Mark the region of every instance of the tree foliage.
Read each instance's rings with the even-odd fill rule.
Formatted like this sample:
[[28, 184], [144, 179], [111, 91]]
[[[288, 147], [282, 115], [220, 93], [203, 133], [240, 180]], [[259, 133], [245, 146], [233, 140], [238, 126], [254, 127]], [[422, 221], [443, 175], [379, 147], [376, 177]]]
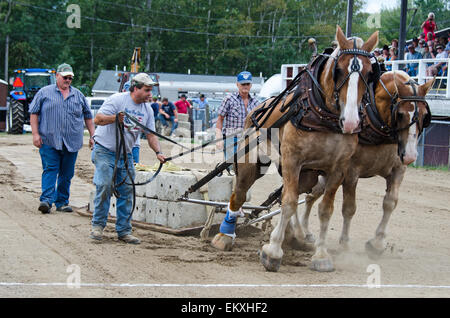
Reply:
[[[334, 38], [336, 24], [345, 29], [347, 1], [339, 0], [231, 0], [227, 1], [207, 0], [80, 0], [76, 2], [81, 11], [80, 28], [69, 28], [66, 23], [72, 12], [65, 11], [72, 2], [65, 0], [1, 0], [0, 5], [0, 61], [4, 60], [6, 35], [10, 37], [9, 54], [9, 75], [17, 67], [54, 67], [63, 62], [73, 65], [76, 75], [75, 85], [92, 85], [101, 69], [129, 68], [134, 47], [142, 47], [141, 70], [163, 72], [200, 74], [233, 75], [244, 69], [267, 77], [279, 72], [281, 63], [307, 63], [311, 54], [307, 44], [308, 37], [315, 37], [320, 50], [328, 46]], [[409, 38], [420, 34], [420, 25], [430, 11], [435, 12], [438, 24], [441, 29], [449, 25], [450, 16], [444, 0], [410, 0], [409, 6], [418, 8], [408, 33]], [[381, 11], [380, 45], [387, 44], [393, 38], [398, 38], [400, 8]], [[354, 4], [353, 34], [365, 39], [376, 29], [368, 27], [367, 21], [369, 14], [362, 12], [364, 0], [356, 0]], [[408, 10], [408, 24], [414, 13]]]

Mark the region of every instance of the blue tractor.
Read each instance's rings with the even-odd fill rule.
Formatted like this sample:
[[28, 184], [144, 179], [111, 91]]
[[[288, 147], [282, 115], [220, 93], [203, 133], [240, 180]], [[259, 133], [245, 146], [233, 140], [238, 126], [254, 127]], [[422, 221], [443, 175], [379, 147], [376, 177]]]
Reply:
[[6, 124], [6, 131], [11, 134], [22, 134], [24, 129], [24, 125], [30, 123], [29, 105], [38, 91], [43, 87], [52, 84], [56, 82], [55, 70], [51, 69], [42, 69], [34, 68], [32, 69], [18, 69], [14, 71], [14, 77], [11, 79], [13, 88], [10, 92], [9, 97], [9, 103], [7, 111]]

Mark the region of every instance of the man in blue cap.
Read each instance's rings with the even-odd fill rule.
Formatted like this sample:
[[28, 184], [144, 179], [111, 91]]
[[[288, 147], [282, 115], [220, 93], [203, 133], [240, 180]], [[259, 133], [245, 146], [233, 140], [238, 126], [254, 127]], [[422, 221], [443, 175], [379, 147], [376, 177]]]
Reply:
[[[226, 138], [227, 135], [233, 134], [243, 130], [246, 117], [250, 111], [258, 105], [258, 100], [250, 95], [250, 91], [252, 84], [252, 74], [246, 70], [237, 75], [237, 83], [238, 91], [225, 98], [218, 110], [219, 115], [216, 126], [216, 138], [224, 138], [224, 145], [220, 142], [216, 144], [219, 149], [224, 148], [225, 159], [233, 161], [233, 156], [238, 147], [235, 145], [240, 136], [235, 136], [230, 138]], [[212, 242], [213, 247], [223, 250], [227, 250], [231, 249], [231, 244], [223, 244], [228, 240], [221, 240], [220, 237], [223, 236], [230, 238], [230, 240], [234, 239], [236, 223], [239, 216], [243, 216], [242, 211], [233, 211], [228, 207], [226, 215], [215, 238]]]

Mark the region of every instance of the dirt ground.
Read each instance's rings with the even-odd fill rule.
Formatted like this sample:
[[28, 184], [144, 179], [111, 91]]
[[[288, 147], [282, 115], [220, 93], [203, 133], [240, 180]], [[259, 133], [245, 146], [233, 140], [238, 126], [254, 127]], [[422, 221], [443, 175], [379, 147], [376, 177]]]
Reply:
[[[378, 261], [369, 260], [364, 250], [364, 243], [372, 237], [380, 219], [385, 185], [384, 179], [377, 177], [360, 181], [357, 193], [358, 210], [353, 220], [349, 253], [335, 255], [336, 272], [318, 273], [308, 269], [312, 253], [287, 249], [280, 270], [276, 273], [267, 273], [259, 262], [257, 251], [266, 237], [259, 231], [238, 236], [234, 250], [230, 252], [218, 252], [196, 236], [183, 237], [135, 228], [133, 233], [142, 239], [142, 245], [134, 246], [118, 243], [112, 223], [107, 225], [105, 242], [96, 245], [89, 238], [91, 220], [76, 213], [66, 214], [53, 211], [48, 215], [41, 214], [37, 209], [39, 203], [41, 166], [38, 151], [32, 145], [31, 135], [13, 136], [0, 134], [0, 297], [226, 297], [230, 295], [237, 297], [450, 297], [450, 176], [449, 172], [408, 168], [400, 193], [400, 200], [389, 224], [387, 241], [390, 247]], [[94, 169], [85, 138], [85, 146], [79, 153], [72, 190], [72, 205], [79, 207], [88, 204]], [[252, 188], [252, 203], [259, 204], [282, 182], [275, 173], [262, 178]], [[342, 220], [340, 213], [342, 193], [338, 191], [328, 237], [328, 245], [331, 250], [337, 249]], [[381, 288], [365, 288], [370, 273], [367, 270], [370, 264], [379, 265]], [[143, 141], [140, 161], [145, 164], [155, 164], [155, 156]], [[80, 288], [69, 288], [66, 282], [78, 282], [72, 277], [74, 267], [79, 269]], [[312, 213], [310, 224], [314, 234], [318, 233], [317, 204]], [[195, 167], [210, 168], [214, 166], [201, 164]], [[169, 153], [169, 146], [164, 143], [165, 153]]]

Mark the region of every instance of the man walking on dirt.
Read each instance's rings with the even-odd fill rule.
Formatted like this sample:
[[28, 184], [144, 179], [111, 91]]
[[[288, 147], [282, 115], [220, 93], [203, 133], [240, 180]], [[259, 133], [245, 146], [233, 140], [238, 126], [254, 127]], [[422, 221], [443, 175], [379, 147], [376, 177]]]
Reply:
[[[141, 129], [133, 124], [129, 119], [124, 116], [124, 111], [135, 117], [145, 126], [154, 131], [155, 127], [153, 109], [147, 104], [152, 96], [152, 87], [157, 84], [145, 73], [139, 73], [132, 79], [129, 92], [116, 93], [108, 98], [100, 108], [94, 120], [97, 126], [94, 137], [95, 143], [92, 153], [92, 160], [95, 166], [94, 181], [96, 188], [96, 193], [94, 201], [94, 212], [92, 222], [92, 231], [89, 238], [100, 242], [103, 237], [103, 230], [106, 226], [112, 192], [113, 181], [117, 184], [124, 182], [115, 189], [119, 194], [116, 203], [116, 230], [119, 240], [131, 244], [140, 244], [140, 240], [131, 234], [132, 230], [130, 215], [132, 207], [133, 191], [128, 173], [134, 178], [135, 172], [131, 153], [134, 146], [141, 133]], [[116, 154], [121, 149], [116, 149], [116, 116], [125, 127], [123, 136], [128, 157], [128, 166], [125, 166], [124, 156], [121, 154], [117, 163], [115, 162]], [[146, 134], [147, 140], [149, 145], [155, 152], [158, 160], [162, 163], [166, 160], [162, 153], [158, 138], [152, 134]], [[116, 180], [113, 180], [114, 170], [116, 164], [117, 171]]]
[[66, 212], [72, 212], [69, 202], [71, 180], [74, 175], [75, 164], [78, 152], [83, 147], [84, 121], [91, 137], [89, 144], [93, 147], [93, 136], [95, 129], [92, 118], [92, 114], [85, 96], [77, 89], [71, 86], [74, 75], [71, 65], [62, 64], [57, 67], [56, 84], [49, 85], [40, 89], [34, 98], [30, 106], [30, 124], [32, 129], [33, 143], [39, 150], [43, 168], [41, 184], [42, 190], [39, 209], [43, 214], [49, 213], [54, 202], [57, 211]]

